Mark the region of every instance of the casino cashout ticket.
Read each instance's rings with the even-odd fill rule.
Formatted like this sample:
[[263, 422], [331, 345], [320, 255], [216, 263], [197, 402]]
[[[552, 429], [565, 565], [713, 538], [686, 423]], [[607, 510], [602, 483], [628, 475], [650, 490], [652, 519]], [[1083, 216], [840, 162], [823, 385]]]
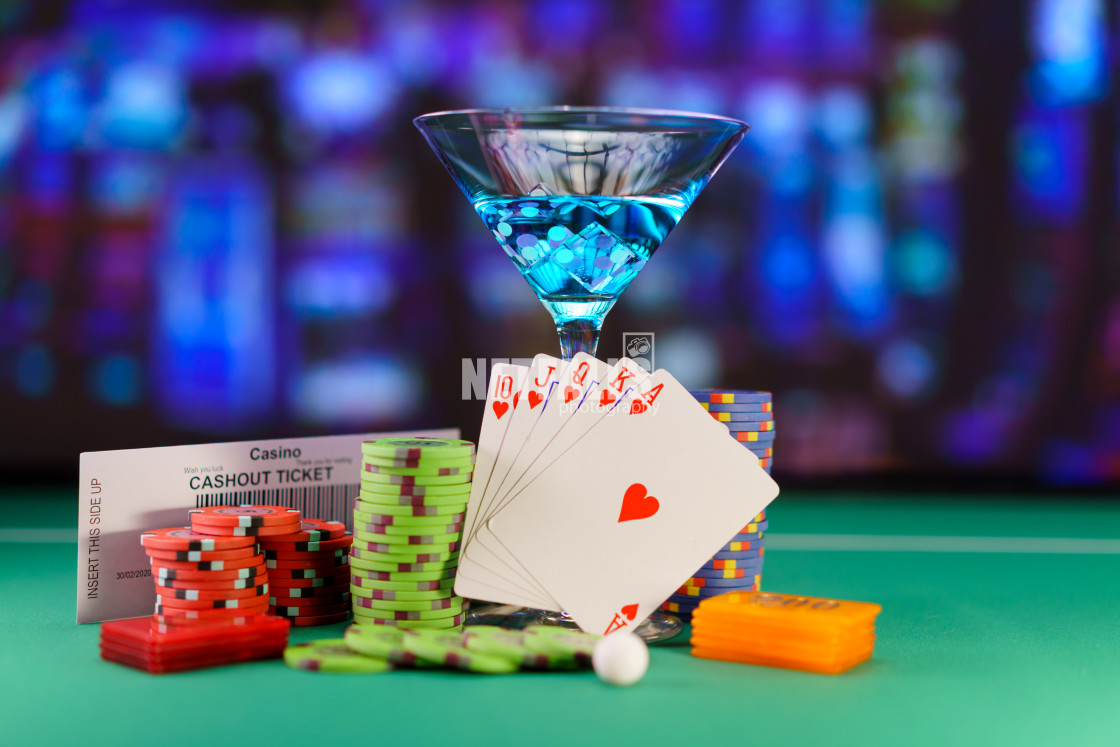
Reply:
[[[137, 537], [153, 527], [182, 525], [186, 510], [211, 506], [253, 503], [287, 506], [321, 518], [352, 524], [352, 500], [359, 492], [357, 474], [362, 461], [361, 442], [391, 436], [459, 437], [458, 429], [435, 430], [251, 441], [83, 453], [80, 460], [77, 580], [77, 623], [85, 623], [150, 615], [155, 601], [151, 565]], [[240, 531], [267, 534], [268, 529], [248, 527]]]

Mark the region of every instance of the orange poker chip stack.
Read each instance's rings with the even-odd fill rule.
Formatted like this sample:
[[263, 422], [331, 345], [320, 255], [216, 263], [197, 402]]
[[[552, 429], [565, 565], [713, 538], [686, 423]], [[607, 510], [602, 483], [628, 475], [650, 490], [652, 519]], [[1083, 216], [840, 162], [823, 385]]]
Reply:
[[881, 609], [879, 604], [793, 595], [750, 591], [731, 593], [706, 599], [700, 603], [692, 617], [692, 655], [701, 658], [785, 668], [827, 674], [840, 674], [871, 658], [875, 639], [875, 620]]

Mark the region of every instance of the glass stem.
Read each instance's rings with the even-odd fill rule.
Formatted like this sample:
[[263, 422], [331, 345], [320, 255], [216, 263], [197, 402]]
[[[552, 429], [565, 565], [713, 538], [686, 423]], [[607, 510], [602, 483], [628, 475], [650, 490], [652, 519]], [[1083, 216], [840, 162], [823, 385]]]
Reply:
[[601, 328], [601, 322], [585, 319], [573, 319], [558, 323], [556, 327], [560, 342], [563, 360], [570, 361], [577, 353], [584, 352], [595, 357]]

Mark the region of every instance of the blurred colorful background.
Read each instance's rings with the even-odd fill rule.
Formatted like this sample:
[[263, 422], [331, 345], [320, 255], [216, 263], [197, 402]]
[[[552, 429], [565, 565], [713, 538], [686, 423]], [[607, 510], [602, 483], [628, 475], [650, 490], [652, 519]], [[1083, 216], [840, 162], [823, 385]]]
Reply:
[[1120, 485], [1120, 252], [1118, 248], [1120, 125], [1115, 81], [1120, 3], [1101, 0], [893, 0], [654, 0], [151, 2], [5, 0], [0, 15], [0, 475], [36, 479], [74, 476], [78, 451], [450, 424], [476, 437], [481, 405], [464, 396], [464, 371], [471, 361], [558, 352], [550, 319], [411, 124], [417, 114], [448, 108], [556, 104], [641, 106], [711, 112], [745, 119], [753, 129], [610, 315], [599, 357], [620, 356], [624, 331], [655, 332], [656, 362], [688, 385], [772, 389], [779, 428], [774, 474], [791, 483], [853, 480], [1103, 487]]

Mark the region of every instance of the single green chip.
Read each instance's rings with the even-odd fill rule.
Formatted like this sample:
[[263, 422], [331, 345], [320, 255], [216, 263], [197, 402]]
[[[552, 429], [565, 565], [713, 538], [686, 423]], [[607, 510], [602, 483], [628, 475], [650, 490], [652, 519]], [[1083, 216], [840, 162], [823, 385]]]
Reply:
[[461, 458], [473, 458], [475, 453], [475, 443], [464, 440], [422, 437], [389, 437], [363, 442], [361, 448], [363, 455], [391, 459]]
[[358, 597], [373, 599], [408, 601], [436, 600], [456, 597], [452, 588], [429, 590], [400, 590], [384, 589], [351, 584], [350, 593]]
[[405, 610], [373, 607], [359, 604], [359, 600], [354, 598], [353, 610], [355, 615], [359, 615], [363, 617], [399, 621], [434, 620], [459, 617], [463, 615], [465, 608], [462, 604], [444, 609], [412, 610]]
[[540, 625], [527, 627], [522, 631], [525, 646], [535, 652], [549, 657], [553, 659], [566, 661], [572, 665], [584, 667], [591, 666], [593, 650], [601, 636], [567, 628]]
[[461, 531], [456, 531], [445, 533], [430, 533], [422, 529], [413, 530], [415, 534], [389, 534], [378, 532], [371, 532], [355, 529], [354, 538], [368, 543], [379, 544], [387, 544], [407, 548], [411, 546], [422, 546], [442, 544], [451, 544], [459, 541], [461, 537]]
[[283, 656], [285, 663], [292, 668], [306, 671], [340, 673], [379, 673], [391, 670], [392, 666], [386, 659], [362, 655], [348, 647], [344, 639], [323, 639], [304, 643], [292, 645], [285, 648]]
[[415, 629], [407, 631], [403, 639], [404, 648], [420, 658], [445, 666], [479, 673], [500, 674], [516, 672], [519, 668], [517, 663], [504, 658], [469, 651], [463, 644], [459, 634], [427, 629]]
[[451, 524], [461, 524], [465, 518], [465, 512], [427, 516], [398, 516], [387, 514], [368, 513], [360, 511], [353, 511], [355, 527], [365, 529], [371, 526], [389, 526], [405, 528], [436, 526], [445, 526]]
[[444, 487], [438, 489], [421, 486], [400, 486], [376, 483], [362, 483], [360, 487], [359, 499], [364, 502], [377, 505], [456, 505], [468, 502], [471, 491], [471, 483], [466, 483], [453, 489]]
[[364, 472], [383, 475], [394, 475], [412, 477], [426, 477], [464, 475], [469, 476], [473, 474], [474, 466], [473, 462], [466, 460], [449, 461], [444, 463], [434, 463], [430, 466], [404, 467], [389, 466], [376, 463], [369, 460], [363, 460], [362, 468]]
[[355, 513], [384, 514], [405, 517], [424, 517], [454, 515], [465, 512], [466, 501], [458, 498], [455, 503], [444, 505], [413, 504], [412, 501], [372, 503], [360, 497], [354, 500], [353, 506]]
[[505, 658], [524, 668], [537, 669], [548, 669], [548, 657], [538, 655], [526, 648], [522, 640], [521, 631], [486, 625], [476, 625], [464, 628], [462, 639], [464, 646], [472, 652]]
[[408, 525], [402, 524], [370, 524], [363, 527], [355, 527], [365, 534], [390, 537], [406, 537], [447, 534], [459, 536], [462, 530], [462, 522], [445, 522], [441, 524]]
[[417, 562], [397, 561], [378, 559], [370, 560], [352, 555], [349, 560], [352, 572], [355, 569], [376, 572], [384, 572], [401, 574], [408, 573], [435, 573], [441, 576], [448, 574], [454, 574], [458, 565], [458, 554], [456, 553], [449, 560]]
[[362, 484], [414, 487], [453, 486], [471, 485], [473, 470], [462, 474], [448, 475], [434, 475], [406, 476], [383, 473], [370, 472], [363, 469], [360, 474]]
[[441, 611], [446, 610], [461, 611], [464, 599], [458, 596], [452, 595], [445, 597], [433, 599], [412, 600], [381, 599], [361, 597], [353, 597], [353, 601], [356, 606], [373, 610], [400, 611]]
[[344, 632], [344, 641], [349, 648], [363, 655], [384, 659], [395, 665], [428, 668], [438, 666], [418, 657], [404, 648], [403, 644], [404, 630], [396, 626], [384, 625], [352, 625]]
[[363, 455], [362, 462], [363, 466], [367, 464], [387, 468], [414, 469], [449, 467], [473, 467], [477, 461], [475, 457], [444, 458], [432, 457], [425, 457], [421, 459], [393, 459], [373, 456]]
[[572, 669], [577, 665], [567, 651], [543, 650], [529, 646], [527, 638], [521, 630], [512, 630], [494, 626], [470, 626], [464, 629], [463, 641], [469, 649], [491, 654], [517, 658], [523, 668], [547, 670]]
[[[424, 546], [424, 549], [413, 550], [422, 546], [390, 545], [357, 541], [362, 545], [353, 547], [350, 555], [351, 559], [363, 559], [378, 562], [418, 563], [457, 562], [459, 554], [457, 547], [454, 551], [435, 552]], [[443, 545], [445, 550], [455, 545]]]
[[397, 482], [391, 482], [380, 480], [368, 480], [360, 486], [362, 491], [372, 494], [392, 497], [405, 496], [420, 500], [431, 498], [451, 498], [471, 493], [473, 482], [454, 483], [442, 485], [438, 484], [427, 485], [422, 483], [408, 484], [408, 480], [413, 478], [402, 478]]
[[361, 626], [369, 627], [373, 626], [380, 627], [392, 626], [403, 630], [410, 629], [424, 629], [461, 630], [465, 618], [465, 614], [442, 618], [406, 620], [392, 620], [362, 615], [360, 610], [354, 612], [354, 623]]
[[376, 589], [385, 591], [404, 592], [424, 592], [449, 591], [453, 589], [455, 578], [420, 581], [394, 581], [356, 577], [352, 577], [350, 581], [352, 591], [356, 587], [362, 589]]
[[376, 555], [380, 555], [379, 560], [383, 561], [387, 560], [403, 562], [412, 562], [425, 563], [451, 559], [459, 556], [459, 542], [441, 542], [437, 544], [406, 544], [402, 542], [379, 542], [357, 538], [351, 548], [351, 555], [355, 558], [372, 558]]
[[430, 582], [447, 583], [453, 585], [456, 573], [455, 567], [446, 570], [430, 571], [404, 572], [382, 571], [359, 569], [351, 567], [351, 576], [362, 579], [359, 585], [368, 586], [367, 580], [371, 582], [382, 581], [389, 582], [412, 583]]

